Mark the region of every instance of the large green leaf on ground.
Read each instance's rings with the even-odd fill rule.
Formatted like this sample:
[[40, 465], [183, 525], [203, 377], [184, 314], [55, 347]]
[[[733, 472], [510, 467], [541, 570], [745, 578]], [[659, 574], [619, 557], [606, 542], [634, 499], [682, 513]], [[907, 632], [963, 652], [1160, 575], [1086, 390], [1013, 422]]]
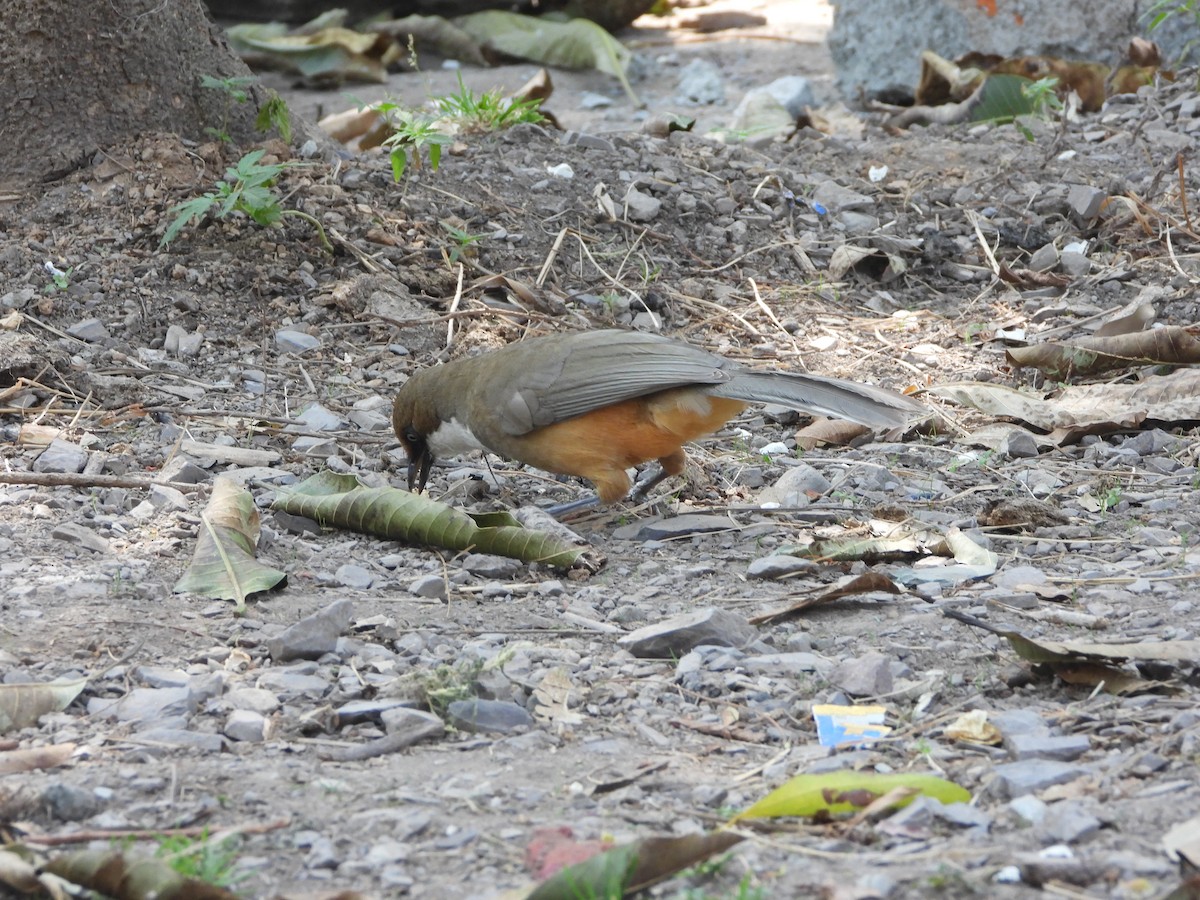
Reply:
[[641, 103], [627, 80], [626, 71], [632, 57], [630, 51], [600, 26], [590, 20], [578, 18], [563, 22], [498, 10], [488, 10], [457, 18], [454, 23], [486, 47], [505, 55], [540, 63], [548, 66], [572, 69], [593, 68], [617, 78], [635, 106]]
[[200, 531], [191, 564], [173, 588], [176, 593], [194, 593], [208, 598], [234, 600], [240, 613], [244, 609], [247, 596], [283, 585], [287, 574], [259, 563], [255, 557], [260, 528], [258, 512], [252, 496], [231, 479], [220, 477], [215, 480], [213, 494], [201, 518]]
[[600, 566], [584, 549], [554, 535], [524, 528], [506, 513], [495, 513], [474, 517], [463, 511], [418, 494], [393, 488], [372, 488], [362, 485], [356, 477], [325, 471], [280, 494], [274, 508], [315, 519], [326, 527], [347, 528], [382, 538], [444, 548], [456, 551], [473, 550], [566, 569], [578, 566], [594, 570]]

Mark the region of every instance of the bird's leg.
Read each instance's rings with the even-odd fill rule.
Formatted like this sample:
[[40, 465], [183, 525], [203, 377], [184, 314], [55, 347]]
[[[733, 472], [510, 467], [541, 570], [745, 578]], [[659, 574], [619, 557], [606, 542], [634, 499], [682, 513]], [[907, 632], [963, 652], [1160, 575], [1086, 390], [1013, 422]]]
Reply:
[[680, 474], [684, 471], [686, 462], [686, 454], [681, 448], [668, 456], [658, 459], [660, 470], [653, 477], [635, 487], [630, 497], [636, 501], [641, 501], [659, 484], [667, 478]]
[[578, 500], [556, 505], [545, 509], [546, 513], [557, 519], [593, 508], [601, 504], [598, 494], [591, 494]]

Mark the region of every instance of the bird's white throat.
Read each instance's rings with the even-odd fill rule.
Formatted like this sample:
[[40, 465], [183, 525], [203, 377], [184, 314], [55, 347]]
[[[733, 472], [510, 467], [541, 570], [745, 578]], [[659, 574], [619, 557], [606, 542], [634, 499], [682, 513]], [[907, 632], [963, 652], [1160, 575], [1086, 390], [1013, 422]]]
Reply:
[[440, 458], [456, 456], [474, 450], [484, 450], [483, 445], [478, 441], [467, 427], [455, 419], [441, 422], [438, 428], [429, 434], [426, 439], [428, 447], [435, 457]]

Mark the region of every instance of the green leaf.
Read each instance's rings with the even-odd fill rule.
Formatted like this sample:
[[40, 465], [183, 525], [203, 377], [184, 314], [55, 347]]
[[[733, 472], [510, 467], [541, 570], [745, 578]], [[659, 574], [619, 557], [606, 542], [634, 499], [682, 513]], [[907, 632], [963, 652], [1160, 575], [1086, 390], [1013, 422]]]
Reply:
[[440, 142], [432, 142], [429, 147], [429, 154], [430, 164], [433, 170], [437, 171], [440, 161], [442, 146]]
[[339, 475], [325, 470], [294, 487], [280, 492], [274, 508], [315, 519], [326, 526], [348, 528], [363, 533], [390, 539], [457, 550], [469, 549], [562, 568], [578, 565], [590, 566], [585, 550], [552, 534], [528, 529], [511, 524], [481, 526], [474, 518], [463, 511], [418, 494], [392, 488], [367, 488], [352, 475]]
[[394, 148], [390, 154], [390, 158], [394, 181], [399, 182], [403, 175], [406, 163], [406, 154], [404, 150], [400, 148]]
[[577, 69], [593, 68], [617, 78], [634, 105], [641, 104], [626, 77], [626, 71], [632, 58], [631, 52], [599, 25], [587, 19], [577, 18], [564, 22], [555, 22], [542, 17], [529, 16], [498, 10], [488, 10], [457, 18], [455, 24], [480, 43], [504, 54], [554, 67]]
[[182, 202], [172, 207], [169, 212], [176, 215], [164, 233], [159, 243], [159, 247], [164, 247], [174, 240], [183, 228], [193, 220], [203, 218], [216, 201], [216, 197], [210, 193], [205, 195]]
[[239, 612], [244, 610], [246, 599], [249, 595], [282, 586], [286, 581], [286, 573], [260, 564], [255, 557], [260, 528], [258, 511], [250, 494], [230, 479], [219, 476], [214, 483], [213, 494], [201, 517], [200, 531], [191, 564], [173, 588], [175, 593], [189, 592], [212, 598], [235, 600]]
[[[732, 822], [752, 818], [770, 818], [784, 816], [811, 817], [820, 813], [828, 814], [851, 813], [863, 808], [896, 788], [909, 788], [944, 803], [969, 802], [972, 797], [967, 790], [947, 780], [925, 773], [882, 774], [847, 770], [821, 774], [796, 776], [733, 818]], [[912, 802], [913, 796], [896, 803], [900, 807]]]
[[284, 141], [290, 143], [292, 134], [291, 120], [286, 102], [276, 93], [272, 91], [266, 103], [259, 109], [256, 119], [256, 128], [260, 131], [266, 132], [273, 127]]
[[1018, 117], [1036, 113], [1037, 105], [1025, 90], [1031, 83], [1029, 79], [1016, 75], [988, 75], [980, 91], [978, 101], [971, 110], [970, 121], [975, 122], [989, 121], [999, 123], [1013, 122]]

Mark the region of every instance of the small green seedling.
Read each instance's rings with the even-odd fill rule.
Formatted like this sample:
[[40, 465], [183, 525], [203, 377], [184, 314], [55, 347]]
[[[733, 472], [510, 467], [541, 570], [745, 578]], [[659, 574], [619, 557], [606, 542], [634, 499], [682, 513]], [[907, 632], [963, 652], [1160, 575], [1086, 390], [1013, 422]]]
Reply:
[[[290, 116], [286, 102], [275, 92], [269, 90], [267, 100], [259, 110], [256, 119], [255, 128], [264, 133], [274, 128], [285, 142], [290, 142], [292, 133]], [[223, 92], [231, 103], [238, 104], [249, 102], [250, 95], [247, 89], [259, 80], [252, 76], [237, 76], [222, 78], [217, 78], [207, 75], [201, 75], [201, 87]], [[228, 131], [229, 111], [231, 107], [227, 104], [220, 128], [207, 127], [204, 131], [223, 143], [232, 143], [232, 139]]]
[[441, 221], [441, 225], [448, 233], [455, 242], [456, 246], [448, 252], [448, 260], [450, 264], [454, 264], [464, 257], [470, 256], [474, 249], [474, 245], [483, 239], [484, 235], [473, 235], [461, 229], [446, 221]]
[[260, 149], [246, 154], [233, 166], [227, 169], [224, 180], [216, 182], [215, 190], [173, 206], [169, 212], [176, 214], [160, 241], [160, 248], [169, 245], [186, 225], [210, 213], [219, 220], [234, 212], [241, 212], [260, 225], [267, 226], [275, 224], [285, 215], [292, 215], [308, 221], [315, 227], [326, 250], [333, 256], [334, 251], [321, 224], [315, 217], [299, 210], [283, 208], [273, 185], [285, 169], [299, 164], [285, 163], [264, 164], [260, 162], [265, 151]]
[[505, 100], [499, 91], [491, 91], [476, 95], [464, 83], [460, 73], [458, 79], [459, 93], [437, 98], [433, 102], [442, 118], [453, 121], [459, 130], [465, 132], [480, 132], [498, 130], [525, 123], [539, 123], [545, 120], [540, 111], [540, 100], [532, 99], [519, 100], [515, 99]]
[[422, 153], [426, 153], [430, 169], [437, 171], [443, 148], [453, 142], [455, 135], [493, 131], [524, 123], [536, 123], [545, 120], [539, 110], [541, 100], [505, 100], [497, 90], [476, 95], [463, 82], [459, 74], [459, 92], [432, 100], [433, 113], [409, 109], [389, 100], [373, 105], [374, 109], [388, 122], [393, 132], [382, 144], [388, 149], [394, 178], [398, 183], [409, 168], [418, 169], [422, 163]]
[[51, 284], [47, 285], [46, 290], [52, 293], [59, 290], [66, 290], [70, 285], [70, 277], [74, 269], [73, 267], [63, 271], [48, 260], [43, 264], [45, 269], [51, 278]]
[[390, 120], [394, 132], [382, 144], [388, 149], [394, 179], [397, 183], [403, 178], [408, 162], [414, 169], [420, 167], [422, 150], [427, 148], [429, 164], [432, 170], [436, 171], [440, 163], [442, 148], [453, 141], [452, 135], [441, 131], [432, 117], [407, 110], [392, 102], [386, 101], [377, 105], [376, 109]]

